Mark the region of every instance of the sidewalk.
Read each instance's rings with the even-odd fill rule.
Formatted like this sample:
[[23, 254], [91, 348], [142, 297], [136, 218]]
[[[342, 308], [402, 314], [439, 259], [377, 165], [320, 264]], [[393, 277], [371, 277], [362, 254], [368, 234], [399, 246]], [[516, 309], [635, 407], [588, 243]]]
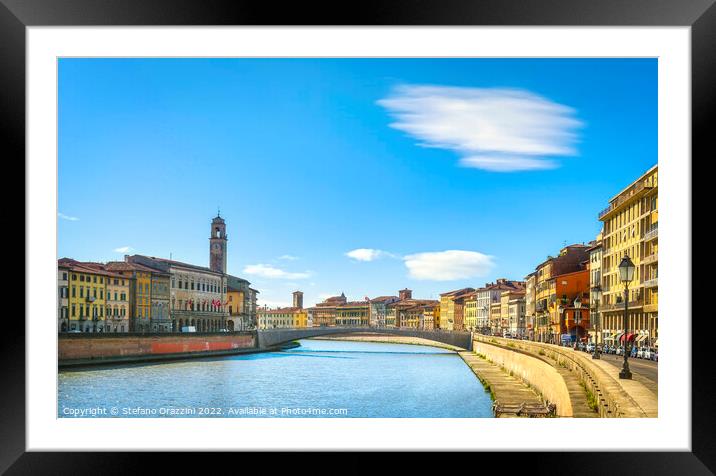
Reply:
[[592, 363], [598, 366], [618, 383], [621, 387], [636, 403], [645, 414], [649, 417], [658, 417], [658, 398], [656, 394], [650, 390], [642, 383], [636, 380], [619, 379], [619, 371], [621, 370], [610, 363], [599, 360], [593, 360]]
[[[495, 402], [498, 402], [503, 405], [516, 406], [524, 403], [538, 405], [542, 403], [541, 399], [534, 390], [528, 387], [517, 378], [510, 375], [494, 364], [489, 362], [470, 351], [457, 352], [460, 356], [482, 382], [490, 387]], [[509, 417], [512, 415], [504, 414], [500, 417]]]

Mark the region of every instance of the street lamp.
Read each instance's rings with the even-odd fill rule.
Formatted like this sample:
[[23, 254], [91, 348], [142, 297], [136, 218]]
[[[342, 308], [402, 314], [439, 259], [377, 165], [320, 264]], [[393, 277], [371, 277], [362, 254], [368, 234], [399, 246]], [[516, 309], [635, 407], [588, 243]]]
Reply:
[[580, 323], [581, 321], [581, 315], [580, 311], [582, 303], [580, 298], [578, 294], [574, 301], [574, 309], [575, 307], [574, 316], [575, 336], [575, 340], [574, 349], [576, 350], [578, 346], [579, 335], [578, 331], [577, 316], [578, 314], [580, 317]]
[[598, 285], [591, 290], [595, 297], [594, 302], [594, 316], [595, 336], [595, 340], [594, 351], [592, 357], [594, 359], [600, 359], [600, 355], [598, 346], [599, 324], [599, 304], [601, 300], [601, 295], [602, 291], [601, 287]]
[[635, 267], [633, 263], [627, 255], [625, 255], [618, 267], [620, 280], [624, 285], [624, 332], [623, 336], [624, 340], [624, 356], [623, 367], [619, 374], [620, 379], [632, 379], [632, 374], [629, 368], [628, 361], [627, 343], [628, 341], [627, 331], [628, 315], [628, 289], [629, 283], [633, 281], [635, 271]]

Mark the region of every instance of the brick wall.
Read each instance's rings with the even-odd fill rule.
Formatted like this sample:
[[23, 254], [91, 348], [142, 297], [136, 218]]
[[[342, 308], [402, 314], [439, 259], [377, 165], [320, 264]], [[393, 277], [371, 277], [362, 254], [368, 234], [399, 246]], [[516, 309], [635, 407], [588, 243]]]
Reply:
[[255, 347], [254, 335], [249, 333], [232, 333], [230, 334], [200, 334], [196, 335], [178, 334], [150, 335], [133, 335], [129, 334], [121, 335], [100, 334], [90, 335], [60, 335], [58, 345], [58, 356], [60, 361], [93, 360], [110, 360], [117, 358], [145, 357], [187, 353], [224, 352], [235, 350], [250, 349]]

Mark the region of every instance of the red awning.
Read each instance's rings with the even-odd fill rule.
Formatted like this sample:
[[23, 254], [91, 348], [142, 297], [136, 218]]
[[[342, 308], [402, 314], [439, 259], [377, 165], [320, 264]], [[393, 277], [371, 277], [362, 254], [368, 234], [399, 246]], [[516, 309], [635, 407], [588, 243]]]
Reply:
[[[635, 334], [630, 333], [628, 334], [627, 335], [627, 341], [631, 342], [632, 341], [634, 340], [635, 336]], [[624, 342], [624, 336], [623, 334], [620, 338], [620, 342]]]

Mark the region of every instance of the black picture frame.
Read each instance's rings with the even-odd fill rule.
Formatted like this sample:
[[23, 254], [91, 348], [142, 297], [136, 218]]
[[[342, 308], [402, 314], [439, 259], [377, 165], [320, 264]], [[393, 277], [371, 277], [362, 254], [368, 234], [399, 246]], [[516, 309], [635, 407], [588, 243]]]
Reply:
[[[695, 166], [706, 161], [707, 154], [713, 155], [715, 134], [710, 130], [716, 104], [716, 7], [713, 0], [492, 0], [486, 1], [452, 0], [397, 0], [380, 2], [367, 0], [349, 4], [335, 1], [330, 8], [318, 3], [211, 0], [0, 0], [0, 129], [4, 135], [5, 163], [23, 164], [25, 157], [25, 28], [29, 26], [174, 25], [484, 25], [607, 26], [690, 26], [692, 63], [692, 191], [705, 187], [706, 174], [693, 174]], [[715, 414], [710, 384], [715, 380], [708, 332], [692, 332], [692, 452], [663, 453], [659, 452], [559, 453], [519, 453], [511, 455], [484, 455], [485, 460], [499, 461], [503, 467], [532, 474], [712, 474], [716, 467]], [[3, 389], [0, 393], [0, 470], [12, 474], [118, 474], [147, 472], [154, 455], [146, 453], [53, 453], [25, 452], [25, 329], [13, 326], [0, 332]], [[322, 470], [364, 472], [373, 470], [373, 463], [361, 456], [335, 453], [318, 468], [313, 464], [313, 472]], [[166, 465], [175, 465], [185, 472], [194, 468], [204, 471], [218, 463], [214, 455], [169, 454], [162, 458], [166, 473], [170, 472]], [[421, 453], [381, 463], [384, 471], [394, 468], [402, 473], [425, 467], [429, 461], [445, 461], [445, 457]], [[300, 469], [300, 462], [310, 460], [288, 452], [285, 458], [270, 458], [262, 461], [274, 472]], [[456, 458], [446, 468], [455, 471], [485, 469], [480, 456], [471, 455], [464, 461]], [[693, 250], [699, 249], [698, 236], [690, 230]], [[688, 321], [690, 310], [686, 305], [684, 316], [670, 316]], [[230, 461], [238, 462], [236, 455], [225, 455]]]

